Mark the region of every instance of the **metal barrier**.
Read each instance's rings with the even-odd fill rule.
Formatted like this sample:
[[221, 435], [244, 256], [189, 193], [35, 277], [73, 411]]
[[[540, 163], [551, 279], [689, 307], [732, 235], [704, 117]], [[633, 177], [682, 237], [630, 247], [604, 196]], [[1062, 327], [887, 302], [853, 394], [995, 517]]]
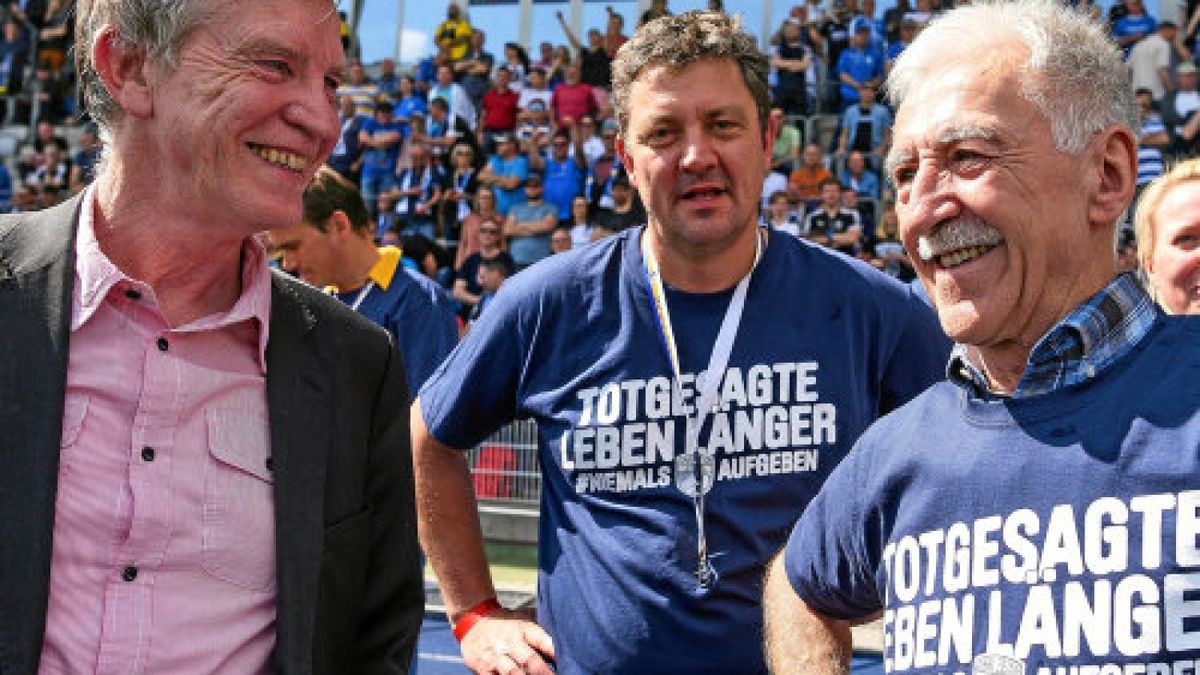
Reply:
[[514, 422], [500, 429], [477, 447], [468, 452], [468, 459], [477, 498], [482, 502], [516, 504], [537, 506], [540, 498], [541, 476], [538, 461], [537, 426], [532, 419]]

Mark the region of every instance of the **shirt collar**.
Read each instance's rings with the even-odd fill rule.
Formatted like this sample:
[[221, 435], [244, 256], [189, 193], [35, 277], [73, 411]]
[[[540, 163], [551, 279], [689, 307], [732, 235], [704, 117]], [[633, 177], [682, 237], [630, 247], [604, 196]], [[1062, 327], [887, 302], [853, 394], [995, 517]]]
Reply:
[[[120, 285], [137, 292], [157, 309], [157, 301], [152, 287], [123, 273], [101, 249], [95, 234], [95, 186], [88, 188], [84, 194], [75, 241], [76, 256], [75, 267], [75, 290], [73, 297], [70, 330], [75, 333], [96, 313], [115, 286]], [[266, 374], [266, 361], [265, 354], [269, 336], [271, 297], [271, 274], [265, 249], [255, 237], [248, 237], [243, 241], [241, 259], [242, 292], [229, 310], [210, 315], [171, 329], [176, 332], [192, 332], [221, 328], [249, 320], [254, 323], [258, 335], [256, 356], [262, 373]]]
[[[1136, 346], [1151, 329], [1159, 314], [1153, 301], [1130, 272], [1121, 275], [1058, 322], [1036, 343], [1030, 353], [1024, 373], [1011, 397], [1024, 398], [1052, 392], [1060, 388], [1080, 383], [1093, 378]], [[959, 343], [953, 349], [947, 368], [947, 378], [970, 393], [983, 398], [994, 398], [998, 396], [989, 390], [987, 377], [970, 357], [970, 347]]]
[[386, 291], [394, 278], [402, 257], [402, 252], [400, 248], [393, 246], [384, 246], [379, 248], [379, 257], [368, 272], [368, 276], [381, 290]]
[[[377, 248], [379, 255], [367, 274], [367, 281], [372, 282], [382, 290], [386, 291], [393, 280], [402, 258], [402, 250], [395, 246], [388, 245]], [[325, 291], [329, 293], [347, 293], [357, 289], [342, 289], [335, 285], [325, 286]]]

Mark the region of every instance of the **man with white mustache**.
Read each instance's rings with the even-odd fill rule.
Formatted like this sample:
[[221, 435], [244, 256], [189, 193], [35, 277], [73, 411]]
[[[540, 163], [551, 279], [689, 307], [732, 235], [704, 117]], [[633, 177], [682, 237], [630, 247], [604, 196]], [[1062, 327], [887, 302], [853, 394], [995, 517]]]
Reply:
[[934, 21], [899, 58], [887, 86], [899, 108], [887, 168], [897, 191], [896, 209], [903, 241], [948, 333], [957, 342], [944, 381], [870, 428], [812, 501], [769, 571], [764, 600], [768, 659], [776, 672], [846, 673], [852, 623], [883, 616], [886, 670], [906, 673], [1159, 673], [1191, 671], [1200, 653], [1194, 596], [1200, 589], [1200, 454], [1200, 389], [1194, 382], [1200, 363], [1200, 323], [1162, 316], [1133, 275], [1116, 273], [1113, 229], [1131, 200], [1136, 181], [1138, 113], [1121, 54], [1100, 25], [1068, 8], [1035, 0], [973, 3]]
[[[760, 585], [764, 566], [825, 476], [868, 423], [938, 379], [949, 348], [928, 307], [906, 287], [855, 260], [789, 236], [774, 236], [757, 225], [759, 200], [777, 129], [770, 120], [766, 59], [734, 19], [717, 12], [693, 12], [648, 23], [622, 48], [613, 64], [620, 160], [646, 206], [647, 223], [535, 264], [507, 281], [465, 340], [424, 387], [413, 409], [421, 530], [467, 664], [478, 672], [545, 672], [552, 661], [559, 673], [754, 673], [766, 670], [760, 645]], [[498, 606], [481, 543], [472, 484], [462, 452], [516, 416], [536, 419], [543, 480], [537, 619]]]

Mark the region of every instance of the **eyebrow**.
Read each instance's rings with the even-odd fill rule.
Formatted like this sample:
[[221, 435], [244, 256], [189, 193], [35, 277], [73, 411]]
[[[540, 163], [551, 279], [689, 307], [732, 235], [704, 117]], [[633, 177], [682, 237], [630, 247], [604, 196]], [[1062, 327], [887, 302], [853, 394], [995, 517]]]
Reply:
[[[981, 140], [991, 142], [996, 142], [1000, 140], [1001, 136], [995, 128], [978, 124], [968, 123], [963, 123], [950, 126], [942, 130], [935, 138], [935, 146], [943, 147], [967, 140]], [[913, 161], [915, 153], [910, 150], [895, 150], [886, 157], [884, 168], [886, 176], [892, 176], [897, 168], [902, 165]]]

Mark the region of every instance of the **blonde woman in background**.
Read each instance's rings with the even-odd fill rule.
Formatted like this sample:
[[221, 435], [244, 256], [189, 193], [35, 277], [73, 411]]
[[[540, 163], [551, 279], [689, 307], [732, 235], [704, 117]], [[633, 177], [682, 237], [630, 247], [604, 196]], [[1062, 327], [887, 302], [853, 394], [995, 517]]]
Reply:
[[1166, 174], [1155, 180], [1143, 193], [1136, 212], [1135, 227], [1139, 258], [1150, 293], [1166, 312], [1172, 314], [1200, 314], [1200, 159], [1192, 159], [1179, 164]]

